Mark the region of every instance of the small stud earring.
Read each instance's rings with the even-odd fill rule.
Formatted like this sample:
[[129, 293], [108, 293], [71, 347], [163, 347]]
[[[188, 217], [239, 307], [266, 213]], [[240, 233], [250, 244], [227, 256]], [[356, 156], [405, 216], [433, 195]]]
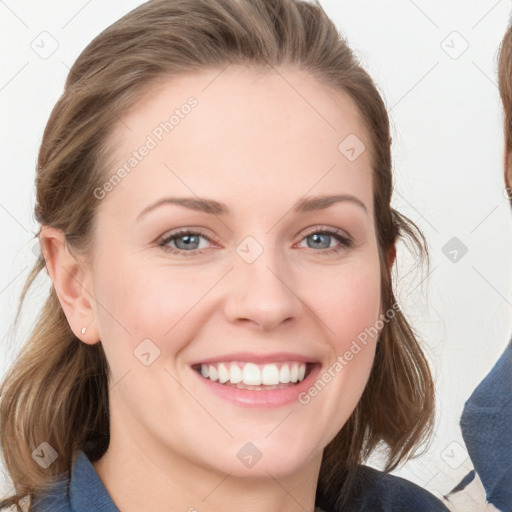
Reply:
[[86, 327], [84, 327], [81, 329], [81, 333], [82, 335], [85, 334], [86, 330]]

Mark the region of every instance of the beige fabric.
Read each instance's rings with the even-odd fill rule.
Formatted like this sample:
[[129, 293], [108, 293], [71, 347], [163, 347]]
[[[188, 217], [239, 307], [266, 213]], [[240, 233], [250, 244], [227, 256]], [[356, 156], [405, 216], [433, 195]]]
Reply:
[[443, 500], [443, 502], [451, 512], [501, 512], [492, 505], [486, 502], [485, 490], [477, 474], [473, 481], [463, 490], [454, 494], [450, 495], [448, 499]]

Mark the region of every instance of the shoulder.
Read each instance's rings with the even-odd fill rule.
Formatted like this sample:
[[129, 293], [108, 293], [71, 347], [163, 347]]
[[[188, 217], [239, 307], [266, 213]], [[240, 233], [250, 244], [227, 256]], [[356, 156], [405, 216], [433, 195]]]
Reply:
[[448, 510], [442, 502], [428, 491], [405, 479], [376, 470], [367, 466], [360, 466], [357, 470], [355, 479], [354, 492], [349, 509], [354, 512], [439, 512], [447, 512]]

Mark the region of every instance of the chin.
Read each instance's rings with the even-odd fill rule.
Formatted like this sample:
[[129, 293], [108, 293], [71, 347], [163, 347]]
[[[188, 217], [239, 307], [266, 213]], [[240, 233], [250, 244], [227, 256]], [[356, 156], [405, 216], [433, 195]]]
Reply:
[[296, 436], [288, 433], [287, 435], [275, 436], [274, 440], [271, 433], [269, 438], [252, 436], [253, 441], [230, 440], [229, 447], [227, 444], [224, 452], [217, 457], [213, 457], [209, 462], [216, 470], [234, 477], [247, 478], [269, 478], [269, 474], [275, 478], [283, 478], [291, 475], [303, 469], [305, 465], [311, 464], [315, 459], [321, 460], [323, 450], [319, 449], [315, 451], [313, 446], [309, 446], [301, 439], [307, 436]]

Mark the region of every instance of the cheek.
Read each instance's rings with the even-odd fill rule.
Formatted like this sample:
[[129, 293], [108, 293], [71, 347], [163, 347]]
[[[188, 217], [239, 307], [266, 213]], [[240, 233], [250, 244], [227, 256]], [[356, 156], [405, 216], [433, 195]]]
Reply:
[[[108, 340], [106, 351], [117, 351], [114, 361], [122, 361], [124, 365], [131, 362], [132, 352], [144, 339], [151, 339], [161, 352], [177, 352], [188, 342], [197, 323], [185, 321], [194, 316], [194, 309], [199, 306], [201, 299], [218, 279], [217, 275], [205, 275], [192, 268], [171, 269], [153, 264], [144, 265], [144, 262], [117, 257], [114, 264], [109, 264], [106, 257], [98, 268], [96, 281], [94, 288], [97, 299], [97, 315], [101, 338]], [[183, 327], [187, 327], [187, 332], [183, 332]], [[167, 343], [171, 338], [173, 343]]]
[[380, 273], [378, 263], [366, 264], [362, 262], [355, 262], [335, 272], [331, 272], [328, 279], [323, 280], [323, 286], [317, 286], [313, 288], [314, 294], [311, 298], [314, 309], [321, 317], [325, 324], [337, 353], [345, 350], [352, 340], [357, 338], [361, 333], [374, 326], [379, 317], [381, 301], [380, 284]]
[[311, 306], [321, 319], [330, 347], [329, 361], [322, 369], [309, 389], [298, 397], [299, 401], [307, 410], [307, 414], [318, 419], [319, 424], [329, 426], [323, 433], [321, 441], [325, 445], [334, 437], [346, 422], [358, 403], [368, 380], [373, 363], [378, 332], [376, 326], [380, 317], [380, 273], [377, 256], [353, 260], [328, 275], [329, 279], [316, 280], [325, 284], [321, 290], [319, 286], [312, 288], [316, 292], [311, 297]]

